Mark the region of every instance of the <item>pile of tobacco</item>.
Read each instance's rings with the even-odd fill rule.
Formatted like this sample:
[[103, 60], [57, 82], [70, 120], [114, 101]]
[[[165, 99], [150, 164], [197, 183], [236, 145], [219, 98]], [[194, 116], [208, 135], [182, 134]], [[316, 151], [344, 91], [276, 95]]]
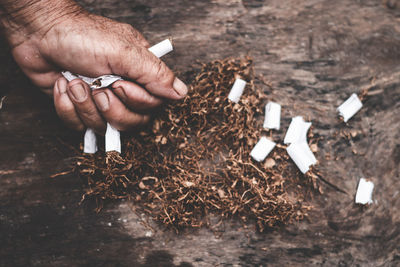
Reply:
[[[181, 102], [169, 104], [156, 117], [150, 127], [123, 139], [123, 154], [115, 152], [86, 155], [79, 158], [77, 169], [89, 186], [83, 198], [95, 198], [101, 207], [104, 200], [128, 198], [157, 221], [175, 228], [210, 226], [210, 215], [222, 219], [235, 217], [245, 222], [255, 222], [261, 232], [266, 227], [273, 227], [304, 218], [310, 208], [304, 200], [313, 187], [313, 180], [302, 175], [290, 160], [283, 146], [279, 144], [264, 162], [259, 163], [251, 159], [250, 151], [262, 135], [270, 135], [262, 128], [263, 109], [268, 98], [261, 91], [262, 82], [253, 75], [251, 59], [228, 59], [203, 65], [201, 71], [192, 80], [188, 96]], [[237, 105], [227, 99], [231, 87], [238, 76], [249, 82], [240, 101]]]

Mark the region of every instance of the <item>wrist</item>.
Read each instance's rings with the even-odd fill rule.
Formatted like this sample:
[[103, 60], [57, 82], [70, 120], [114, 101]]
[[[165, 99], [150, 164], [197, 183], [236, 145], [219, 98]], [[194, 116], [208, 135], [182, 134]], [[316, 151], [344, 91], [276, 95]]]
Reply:
[[72, 0], [60, 0], [56, 1], [52, 0], [35, 0], [31, 1], [23, 0], [0, 0], [0, 26], [11, 46], [14, 47], [23, 42], [35, 36], [41, 38], [53, 27], [62, 21], [82, 13], [83, 9]]

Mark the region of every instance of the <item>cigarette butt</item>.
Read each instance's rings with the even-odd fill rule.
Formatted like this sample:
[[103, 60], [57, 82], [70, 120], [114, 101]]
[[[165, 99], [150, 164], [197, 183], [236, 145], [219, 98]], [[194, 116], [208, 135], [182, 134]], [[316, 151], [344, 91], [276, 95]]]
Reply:
[[237, 79], [236, 79], [228, 96], [228, 99], [235, 103], [238, 103], [242, 95], [246, 85], [246, 81], [243, 80], [239, 78]]
[[148, 50], [154, 54], [155, 56], [159, 58], [167, 54], [172, 51], [173, 51], [173, 47], [172, 42], [168, 39], [165, 40], [149, 48]]
[[307, 133], [311, 125], [311, 123], [309, 122], [305, 122], [303, 118], [301, 116], [297, 116], [297, 117], [292, 118], [291, 124], [290, 124], [284, 139], [284, 144], [307, 142]]
[[358, 112], [362, 107], [363, 106], [362, 103], [358, 97], [354, 92], [346, 101], [337, 108], [337, 110], [339, 113], [343, 118], [344, 122], [346, 122]]
[[2, 109], [4, 101], [6, 98], [6, 96], [2, 96], [0, 99], [0, 109]]
[[309, 170], [311, 166], [317, 163], [317, 161], [314, 155], [306, 142], [302, 142], [298, 143], [293, 143], [289, 145], [286, 149], [289, 155], [294, 162], [303, 174], [304, 174]]
[[280, 127], [281, 105], [277, 103], [273, 102], [269, 102], [265, 107], [265, 118], [264, 122], [263, 127], [267, 129], [274, 129], [278, 130], [281, 128]]
[[105, 148], [106, 152], [115, 151], [121, 153], [121, 147], [120, 132], [109, 124], [108, 122], [105, 136]]
[[268, 155], [272, 150], [275, 147], [276, 143], [268, 139], [264, 136], [262, 137], [261, 137], [259, 141], [252, 150], [250, 154], [253, 159], [259, 162], [263, 161]]
[[97, 142], [96, 135], [93, 129], [88, 128], [85, 133], [84, 138], [84, 148], [83, 152], [85, 153], [92, 154], [96, 153], [98, 149], [97, 146]]
[[361, 178], [359, 182], [357, 190], [355, 199], [355, 203], [364, 205], [373, 203], [372, 199], [372, 195], [374, 187], [374, 183], [371, 181], [367, 181], [365, 178]]

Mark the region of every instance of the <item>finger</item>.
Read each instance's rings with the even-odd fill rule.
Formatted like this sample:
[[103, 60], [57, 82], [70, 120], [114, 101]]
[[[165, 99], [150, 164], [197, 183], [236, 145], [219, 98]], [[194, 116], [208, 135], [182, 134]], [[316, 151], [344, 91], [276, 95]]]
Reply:
[[154, 96], [144, 89], [138, 85], [132, 82], [126, 81], [117, 81], [112, 85], [113, 91], [120, 99], [124, 103], [132, 110], [135, 111], [147, 110], [159, 106], [163, 101], [159, 98]]
[[73, 129], [80, 131], [84, 130], [84, 124], [83, 124], [75, 110], [74, 104], [71, 101], [67, 93], [67, 86], [68, 82], [65, 78], [61, 77], [56, 82], [54, 86], [53, 95], [56, 111], [59, 117], [64, 121], [66, 125]]
[[61, 72], [51, 71], [43, 73], [32, 72], [30, 71], [26, 71], [26, 73], [32, 82], [33, 83], [37, 86], [41, 88], [51, 89], [49, 90], [44, 90], [42, 89], [43, 92], [49, 95], [52, 95], [55, 83], [58, 79], [58, 78], [62, 77]]
[[92, 98], [91, 90], [86, 83], [79, 79], [76, 79], [68, 83], [67, 92], [71, 100], [75, 107], [76, 112], [82, 121], [88, 128], [92, 128], [94, 130], [99, 134], [104, 135], [106, 128], [106, 124], [99, 112]]
[[182, 81], [175, 77], [174, 73], [166, 66], [167, 65], [155, 56], [144, 47], [140, 46], [133, 46], [127, 47], [125, 46], [119, 50], [117, 56], [113, 58], [109, 58], [111, 69], [117, 74], [134, 80], [145, 87], [148, 91], [154, 95], [170, 99], [182, 99], [187, 93], [187, 86]]
[[108, 88], [103, 90], [97, 90], [93, 91], [93, 97], [98, 108], [101, 112], [103, 116], [112, 126], [121, 131], [129, 130], [136, 126], [141, 125], [149, 121], [149, 116], [135, 113], [127, 109], [125, 105], [119, 100], [117, 96], [112, 93]]

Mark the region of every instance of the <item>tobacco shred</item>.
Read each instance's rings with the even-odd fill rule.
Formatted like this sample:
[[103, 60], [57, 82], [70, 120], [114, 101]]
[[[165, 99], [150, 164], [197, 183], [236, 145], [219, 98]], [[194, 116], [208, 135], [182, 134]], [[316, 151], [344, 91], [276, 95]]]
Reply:
[[[145, 129], [128, 137], [123, 140], [123, 153], [112, 152], [105, 154], [102, 150], [95, 155], [85, 155], [79, 158], [76, 168], [89, 186], [83, 198], [95, 198], [101, 208], [104, 200], [127, 198], [133, 201], [155, 220], [174, 228], [210, 226], [209, 214], [213, 214], [222, 219], [229, 218], [238, 218], [244, 222], [255, 222], [259, 230], [284, 224], [303, 219], [311, 208], [305, 201], [315, 183], [315, 179], [303, 176], [289, 159], [283, 145], [278, 145], [263, 163], [254, 162], [249, 155], [251, 150], [262, 135], [269, 135], [262, 128], [264, 106], [268, 98], [261, 90], [262, 82], [254, 76], [251, 58], [227, 59], [202, 65], [201, 71], [193, 78], [188, 95], [182, 102], [168, 104], [156, 117], [152, 125]], [[249, 82], [238, 105], [226, 99], [237, 76]]]

